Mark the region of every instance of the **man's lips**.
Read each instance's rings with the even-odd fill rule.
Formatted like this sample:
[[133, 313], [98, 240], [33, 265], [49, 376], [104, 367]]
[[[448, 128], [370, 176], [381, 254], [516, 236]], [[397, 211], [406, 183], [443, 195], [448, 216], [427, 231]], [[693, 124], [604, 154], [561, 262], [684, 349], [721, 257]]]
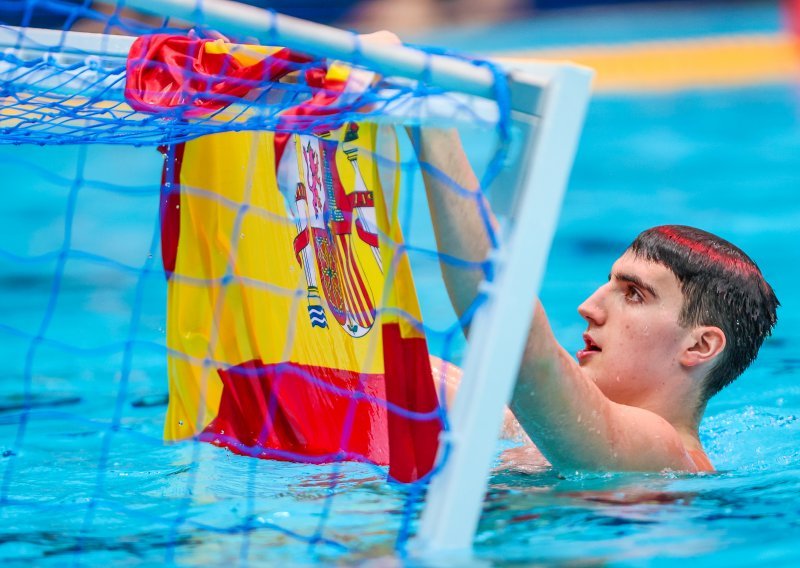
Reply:
[[601, 352], [602, 350], [594, 341], [588, 333], [584, 333], [583, 338], [585, 343], [585, 347], [576, 353], [579, 363], [581, 363], [586, 360], [594, 354]]

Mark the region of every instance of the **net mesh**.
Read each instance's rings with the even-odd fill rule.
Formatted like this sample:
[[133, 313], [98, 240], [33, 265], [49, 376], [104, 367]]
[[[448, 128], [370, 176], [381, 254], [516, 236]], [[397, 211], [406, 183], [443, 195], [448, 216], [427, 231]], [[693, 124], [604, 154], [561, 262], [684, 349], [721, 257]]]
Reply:
[[[440, 281], [439, 261], [490, 274], [486, 265], [438, 255], [421, 187], [421, 169], [445, 178], [447, 174], [417, 160], [403, 131], [380, 124], [424, 111], [414, 103], [439, 98], [439, 121], [464, 125], [462, 135], [487, 189], [510, 160], [513, 134], [501, 81], [492, 119], [484, 119], [469, 100], [445, 93], [425, 83], [384, 76], [353, 61], [346, 65], [181, 25], [88, 1], [1, 2], [0, 135], [5, 191], [0, 248], [0, 352], [5, 367], [0, 388], [2, 556], [85, 563], [137, 560], [194, 564], [371, 558], [405, 551], [426, 486], [446, 458], [445, 450], [435, 462], [439, 429], [448, 429], [444, 388], [431, 382], [428, 352], [457, 363], [465, 347], [461, 319], [454, 315]], [[304, 334], [335, 330], [350, 343], [307, 343]], [[381, 276], [380, 289], [367, 290], [358, 283], [371, 270]], [[268, 250], [272, 233], [290, 237], [288, 250]], [[108, 35], [76, 36], [67, 29], [148, 37], [144, 40]], [[442, 402], [418, 397], [427, 388], [438, 388]], [[279, 265], [283, 280], [264, 275], [264, 266]], [[480, 200], [480, 195], [449, 180], [453, 190]], [[281, 322], [270, 327], [270, 309], [286, 311]], [[313, 208], [325, 211], [323, 224], [314, 225]], [[336, 300], [333, 282], [337, 270], [343, 298]], [[490, 240], [498, 240], [481, 206]], [[408, 392], [387, 392], [402, 382]], [[348, 233], [335, 229], [348, 220]]]

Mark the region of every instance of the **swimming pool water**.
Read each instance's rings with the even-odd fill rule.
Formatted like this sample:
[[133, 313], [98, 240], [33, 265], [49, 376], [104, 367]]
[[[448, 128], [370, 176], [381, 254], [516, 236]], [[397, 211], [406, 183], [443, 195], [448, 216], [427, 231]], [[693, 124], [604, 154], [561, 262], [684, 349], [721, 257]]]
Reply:
[[[392, 559], [395, 536], [404, 519], [405, 492], [365, 465], [311, 466], [246, 459], [206, 444], [163, 445], [160, 440], [166, 393], [163, 345], [163, 282], [155, 240], [159, 159], [154, 150], [89, 148], [82, 184], [70, 184], [82, 149], [0, 147], [5, 201], [0, 213], [0, 358], [4, 365], [0, 381], [0, 558], [44, 565], [83, 564], [288, 565]], [[800, 360], [794, 352], [800, 309], [795, 291], [800, 257], [800, 127], [798, 94], [793, 86], [779, 85], [661, 95], [598, 97], [592, 104], [541, 294], [559, 339], [571, 351], [578, 348], [584, 327], [574, 308], [605, 279], [612, 262], [639, 231], [659, 223], [694, 224], [736, 242], [758, 262], [782, 301], [779, 325], [753, 368], [711, 402], [700, 434], [719, 473], [711, 475], [637, 474], [574, 474], [497, 470], [493, 475], [477, 537], [476, 554], [493, 565], [521, 565], [549, 561], [579, 564], [668, 565], [687, 557], [704, 565], [797, 564], [800, 513], [794, 499], [800, 489], [800, 386]], [[76, 256], [66, 263], [52, 317], [45, 320], [59, 260], [52, 248], [63, 241], [65, 209], [76, 206], [70, 247], [115, 259], [115, 267]], [[145, 299], [133, 333], [128, 310], [138, 293]], [[17, 445], [26, 387], [31, 408], [21, 442]], [[426, 297], [428, 311], [440, 300]], [[110, 192], [108, 181], [125, 186]], [[44, 329], [44, 341], [31, 342]], [[64, 351], [64, 342], [81, 349]]]

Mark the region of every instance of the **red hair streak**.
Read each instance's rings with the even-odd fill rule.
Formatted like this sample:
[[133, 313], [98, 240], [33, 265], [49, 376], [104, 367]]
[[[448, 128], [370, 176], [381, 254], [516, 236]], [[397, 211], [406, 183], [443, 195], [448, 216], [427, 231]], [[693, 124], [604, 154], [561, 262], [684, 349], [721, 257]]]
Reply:
[[700, 242], [682, 236], [670, 227], [658, 227], [657, 231], [662, 235], [671, 241], [696, 253], [705, 256], [714, 263], [733, 271], [745, 274], [761, 274], [756, 266], [733, 256], [725, 252]]

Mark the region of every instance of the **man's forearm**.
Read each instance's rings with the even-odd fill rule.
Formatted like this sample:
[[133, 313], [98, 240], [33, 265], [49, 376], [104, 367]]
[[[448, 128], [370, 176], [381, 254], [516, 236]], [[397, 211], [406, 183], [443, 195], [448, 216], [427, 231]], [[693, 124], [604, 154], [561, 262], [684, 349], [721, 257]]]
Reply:
[[479, 264], [485, 260], [490, 248], [490, 241], [487, 230], [486, 219], [493, 227], [495, 222], [480, 190], [479, 183], [463, 150], [456, 130], [423, 129], [409, 132], [417, 152], [433, 220], [433, 226], [439, 252], [444, 281], [453, 306], [459, 316], [463, 316], [476, 297], [478, 287], [484, 276]]

